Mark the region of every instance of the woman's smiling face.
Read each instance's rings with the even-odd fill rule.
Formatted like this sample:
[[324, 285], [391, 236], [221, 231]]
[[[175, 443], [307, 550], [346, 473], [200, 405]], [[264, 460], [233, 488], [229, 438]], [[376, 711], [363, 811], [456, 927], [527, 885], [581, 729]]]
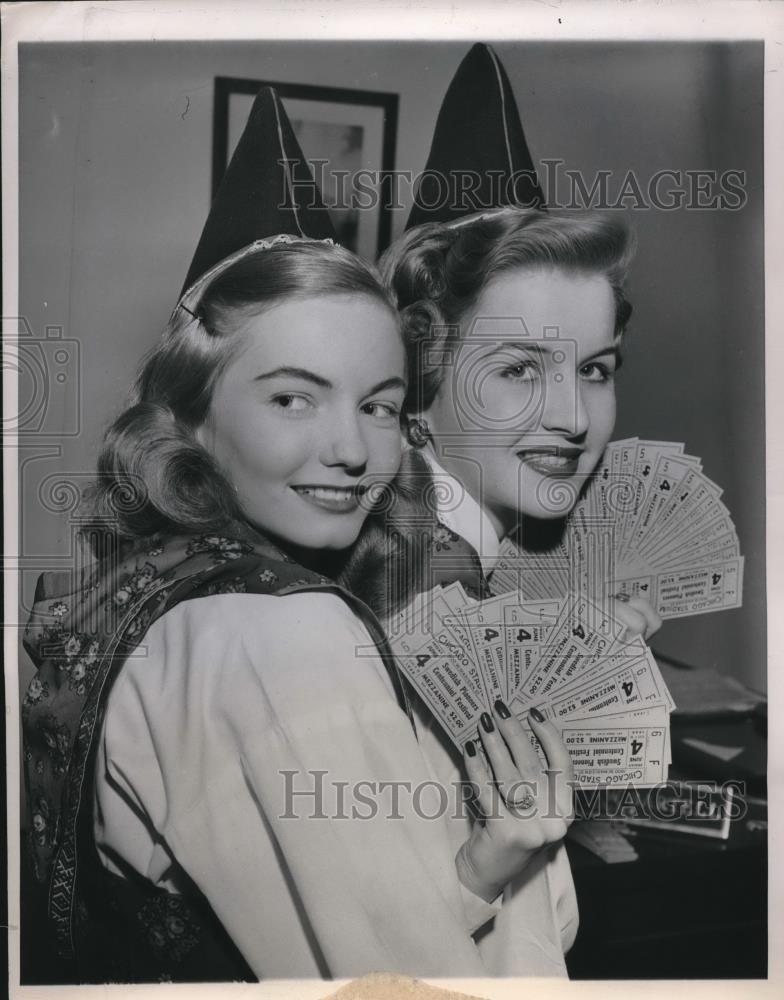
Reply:
[[196, 437], [211, 454], [235, 489], [246, 517], [260, 529], [292, 545], [313, 549], [342, 549], [355, 542], [367, 513], [358, 496], [369, 484], [389, 482], [398, 471], [401, 455], [400, 413], [406, 386], [405, 352], [394, 312], [371, 296], [342, 294], [285, 301], [244, 322], [241, 345], [217, 380], [207, 416]]
[[548, 269], [521, 268], [501, 275], [487, 285], [472, 310], [461, 320], [460, 339], [433, 404], [425, 413], [439, 462], [460, 480], [485, 509], [500, 535], [511, 529], [523, 516], [551, 519], [568, 513], [586, 476], [594, 469], [612, 433], [616, 410], [614, 376], [620, 361], [615, 331], [615, 302], [610, 284], [603, 276]]

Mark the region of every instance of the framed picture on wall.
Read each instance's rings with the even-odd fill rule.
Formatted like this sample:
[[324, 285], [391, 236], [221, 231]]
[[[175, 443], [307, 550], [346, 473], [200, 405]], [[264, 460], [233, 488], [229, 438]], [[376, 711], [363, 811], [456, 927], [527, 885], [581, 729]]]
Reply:
[[374, 260], [389, 244], [391, 235], [390, 196], [391, 172], [394, 168], [399, 95], [391, 93], [224, 77], [216, 77], [213, 126], [212, 196], [214, 196], [246, 123], [255, 96], [262, 87], [273, 86], [280, 95], [299, 143], [312, 169], [342, 244], [365, 259]]

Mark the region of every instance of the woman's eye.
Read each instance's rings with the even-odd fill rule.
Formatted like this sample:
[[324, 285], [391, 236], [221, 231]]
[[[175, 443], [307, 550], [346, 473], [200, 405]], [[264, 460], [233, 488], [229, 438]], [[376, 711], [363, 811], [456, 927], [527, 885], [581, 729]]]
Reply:
[[313, 405], [307, 397], [290, 393], [277, 395], [273, 398], [273, 402], [276, 406], [285, 411], [291, 413], [303, 413]]
[[388, 419], [392, 418], [397, 419], [400, 414], [399, 407], [391, 403], [375, 402], [364, 404], [362, 411], [375, 418]]
[[538, 373], [535, 362], [529, 361], [521, 361], [507, 367], [502, 371], [502, 376], [511, 380], [518, 381], [529, 381], [534, 379]]
[[580, 368], [580, 375], [584, 380], [592, 382], [606, 382], [611, 380], [615, 374], [614, 371], [609, 369], [606, 365], [595, 362], [590, 362]]

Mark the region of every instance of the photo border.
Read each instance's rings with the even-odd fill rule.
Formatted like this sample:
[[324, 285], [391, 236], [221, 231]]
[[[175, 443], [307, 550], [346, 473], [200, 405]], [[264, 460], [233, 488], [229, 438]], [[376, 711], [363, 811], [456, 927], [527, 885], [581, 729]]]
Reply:
[[[777, 711], [784, 702], [784, 637], [775, 627], [784, 608], [784, 441], [779, 429], [784, 425], [784, 404], [781, 390], [784, 360], [784, 185], [784, 10], [780, 5], [749, 0], [693, 0], [689, 2], [602, 0], [588, 4], [573, 0], [555, 0], [551, 4], [491, 1], [482, 7], [459, 0], [431, 0], [425, 11], [413, 12], [409, 4], [381, 0], [335, 4], [325, 18], [323, 2], [300, 0], [295, 9], [234, 2], [220, 6], [206, 2], [184, 11], [180, 0], [150, 0], [144, 5], [123, 1], [103, 6], [82, 2], [3, 4], [3, 177], [4, 313], [14, 316], [18, 303], [18, 159], [17, 118], [18, 102], [16, 46], [19, 41], [67, 41], [272, 38], [290, 39], [381, 38], [459, 40], [516, 40], [678, 40], [757, 39], [765, 41], [765, 139], [766, 361], [767, 457], [767, 585], [769, 636], [769, 699]], [[784, 832], [783, 774], [784, 728], [773, 726], [769, 735], [770, 773], [771, 916], [769, 982], [706, 981], [634, 983], [634, 995], [699, 998], [775, 996], [784, 981], [784, 952], [780, 947], [784, 893], [780, 849]], [[272, 1000], [303, 1000], [334, 996], [342, 982], [290, 980], [248, 985], [167, 986], [165, 995], [156, 987], [137, 986], [17, 988], [13, 995], [34, 998], [159, 995], [198, 998], [251, 996]], [[538, 996], [628, 997], [629, 982], [572, 983], [526, 979], [428, 981], [498, 1000], [518, 1000], [521, 988]], [[10, 938], [18, 934], [18, 809], [15, 783], [19, 768], [18, 725], [14, 711], [9, 711], [6, 739], [8, 769], [15, 777], [8, 810], [10, 856], [9, 881], [14, 907], [9, 906]], [[7, 502], [4, 551], [11, 566], [17, 549], [17, 491], [16, 448], [4, 448], [4, 479]], [[19, 695], [15, 668], [18, 632], [14, 626], [5, 630], [7, 706], [16, 709]], [[7, 575], [5, 593], [6, 620], [14, 620], [19, 587], [12, 569]], [[14, 380], [5, 379], [4, 410], [13, 414], [17, 396]], [[12, 972], [18, 972], [18, 950], [10, 955]], [[400, 996], [413, 995], [403, 987]]]

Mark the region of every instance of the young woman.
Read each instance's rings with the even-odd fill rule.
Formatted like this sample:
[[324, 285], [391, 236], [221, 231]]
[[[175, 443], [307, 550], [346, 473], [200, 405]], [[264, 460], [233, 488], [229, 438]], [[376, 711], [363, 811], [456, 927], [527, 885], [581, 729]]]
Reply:
[[[540, 847], [563, 836], [571, 809], [567, 783], [557, 786], [557, 809], [523, 818], [514, 810], [514, 788], [523, 778], [539, 782], [544, 803], [551, 786], [516, 719], [486, 720], [482, 740], [502, 784], [499, 802], [484, 787], [479, 797], [490, 818], [472, 831], [447, 811], [382, 632], [371, 610], [342, 585], [397, 556], [387, 524], [402, 503], [400, 413], [407, 386], [407, 364], [396, 312], [374, 271], [310, 227], [296, 204], [290, 218], [267, 220], [267, 237], [219, 260], [183, 295], [162, 341], [141, 370], [131, 404], [110, 427], [100, 461], [96, 509], [105, 515], [101, 562], [82, 581], [44, 580], [26, 642], [40, 666], [25, 701], [25, 749], [36, 877], [46, 890], [48, 914], [72, 980], [84, 982], [353, 976], [379, 968], [423, 975], [481, 976], [519, 967], [531, 974], [563, 974], [562, 935], [572, 932], [559, 907], [574, 900], [568, 872], [537, 879], [523, 918], [511, 907], [498, 935], [492, 923], [505, 885], [542, 867]], [[257, 98], [282, 146], [268, 153], [289, 185], [296, 149], [279, 101], [271, 90]], [[531, 720], [552, 767], [568, 777], [568, 755], [551, 725]], [[382, 524], [372, 524], [375, 495], [391, 483], [398, 489]]]
[[[620, 364], [623, 333], [632, 311], [623, 288], [632, 253], [631, 240], [621, 219], [589, 213], [547, 212], [508, 77], [493, 49], [476, 43], [463, 59], [446, 93], [436, 124], [433, 142], [404, 236], [386, 252], [381, 268], [402, 313], [404, 329], [412, 345], [412, 380], [407, 409], [415, 415], [409, 434], [437, 477], [441, 528], [471, 544], [490, 573], [502, 538], [514, 534], [524, 553], [547, 552], [559, 538], [566, 517], [611, 437], [615, 416], [614, 376]], [[633, 632], [651, 636], [661, 622], [647, 601], [615, 599], [610, 611]]]

